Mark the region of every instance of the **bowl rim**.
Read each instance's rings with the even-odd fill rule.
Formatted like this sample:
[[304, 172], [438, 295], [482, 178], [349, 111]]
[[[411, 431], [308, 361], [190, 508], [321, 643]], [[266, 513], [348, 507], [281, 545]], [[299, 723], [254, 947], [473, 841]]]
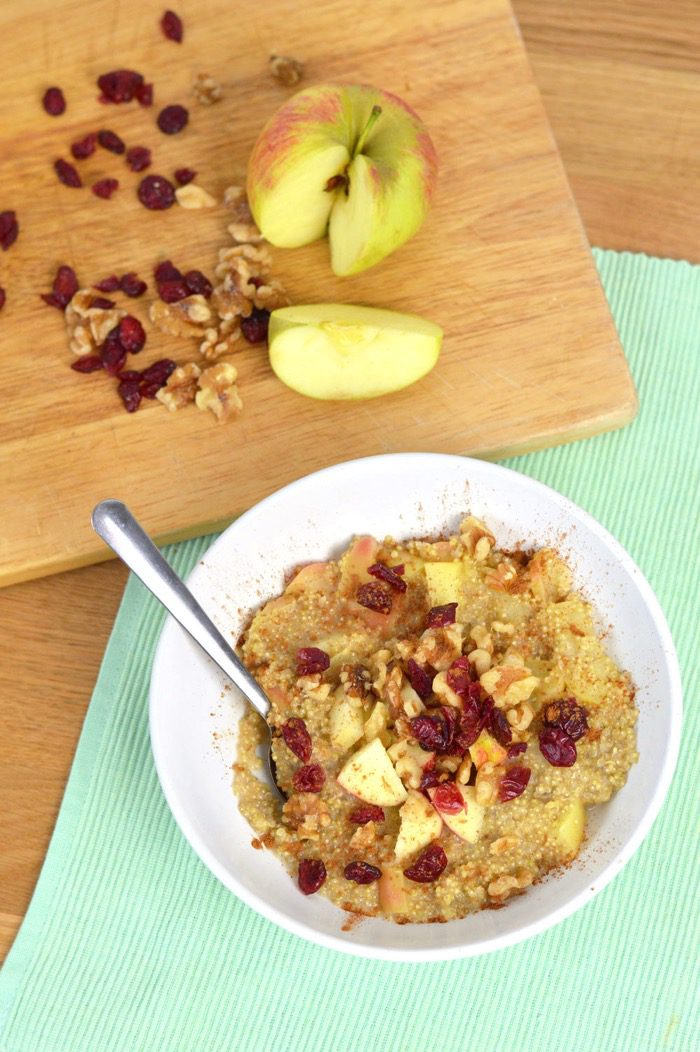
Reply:
[[475, 957], [518, 944], [553, 927], [583, 907], [611, 882], [636, 852], [657, 818], [669, 789], [677, 765], [683, 712], [681, 676], [674, 644], [664, 612], [649, 582], [622, 544], [591, 515], [566, 496], [544, 483], [516, 470], [489, 461], [452, 454], [421, 452], [382, 454], [345, 460], [302, 476], [279, 488], [240, 515], [205, 549], [186, 578], [188, 584], [200, 565], [225, 539], [229, 533], [262, 509], [271, 508], [292, 490], [300, 489], [311, 480], [338, 474], [361, 463], [393, 462], [397, 459], [457, 461], [476, 470], [487, 470], [506, 481], [514, 475], [539, 493], [573, 511], [585, 526], [598, 537], [635, 582], [656, 628], [669, 684], [670, 730], [652, 796], [632, 832], [601, 872], [568, 901], [541, 918], [525, 923], [515, 931], [486, 937], [473, 943], [442, 948], [412, 949], [356, 944], [318, 930], [279, 911], [274, 905], [250, 892], [218, 860], [199, 837], [196, 829], [179, 801], [179, 793], [169, 775], [167, 763], [156, 731], [156, 680], [167, 642], [166, 637], [174, 626], [183, 631], [171, 615], [167, 615], [154, 652], [149, 689], [149, 737], [158, 778], [167, 803], [179, 829], [195, 853], [219, 881], [249, 907], [283, 929], [325, 948], [365, 958], [404, 963], [422, 963]]

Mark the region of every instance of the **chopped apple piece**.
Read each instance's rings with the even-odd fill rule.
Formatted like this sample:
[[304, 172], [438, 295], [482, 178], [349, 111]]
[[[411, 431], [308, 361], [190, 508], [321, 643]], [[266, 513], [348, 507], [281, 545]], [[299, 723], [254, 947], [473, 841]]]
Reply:
[[556, 828], [556, 839], [566, 858], [571, 859], [575, 857], [579, 850], [584, 834], [586, 818], [586, 810], [580, 799], [575, 798], [568, 803]]
[[362, 737], [364, 729], [364, 719], [362, 709], [354, 707], [347, 698], [343, 698], [342, 693], [340, 698], [334, 702], [329, 715], [329, 731], [331, 743], [342, 750], [348, 750]]
[[439, 837], [442, 827], [442, 819], [440, 815], [422, 793], [413, 789], [408, 792], [406, 800], [400, 809], [400, 828], [395, 849], [396, 860], [401, 863]]
[[378, 882], [378, 895], [380, 908], [387, 914], [407, 912], [409, 905], [404, 875], [402, 869], [396, 866], [383, 866], [381, 876]]
[[380, 737], [387, 728], [389, 715], [389, 711], [387, 705], [383, 702], [377, 701], [370, 715], [364, 725], [364, 736], [367, 741], [371, 741], [373, 738]]
[[269, 354], [271, 367], [280, 380], [299, 393], [320, 400], [343, 400], [372, 398], [399, 390], [417, 381], [432, 369], [438, 359], [443, 331], [435, 324], [417, 316], [362, 306], [337, 304], [313, 304], [280, 308], [272, 312], [269, 325]]
[[507, 750], [500, 745], [492, 735], [485, 731], [482, 731], [477, 739], [469, 749], [471, 757], [477, 769], [489, 762], [495, 765], [503, 763], [507, 756]]
[[339, 587], [340, 593], [353, 595], [360, 584], [370, 582], [375, 579], [367, 573], [368, 567], [377, 561], [378, 543], [372, 536], [363, 535], [355, 538], [342, 557], [339, 564], [341, 573]]
[[365, 802], [382, 807], [399, 805], [406, 799], [407, 793], [391, 762], [384, 746], [379, 739], [375, 738], [352, 755], [342, 768], [337, 778], [338, 784], [349, 792]]
[[[456, 814], [441, 813], [441, 818], [452, 832], [462, 839], [472, 844], [478, 841], [484, 817], [484, 807], [476, 801], [474, 787], [457, 785], [456, 788], [460, 791], [465, 805], [464, 809]], [[428, 789], [432, 801], [436, 788]]]
[[389, 747], [388, 752], [389, 757], [395, 766], [396, 772], [404, 784], [411, 788], [418, 789], [424, 769], [435, 760], [435, 752], [424, 751], [419, 745], [410, 743], [405, 739], [401, 739]]
[[427, 581], [429, 600], [431, 606], [440, 606], [453, 602], [459, 602], [463, 592], [464, 584], [464, 568], [462, 563], [458, 561], [448, 562], [426, 562], [424, 567]]
[[302, 567], [295, 575], [285, 589], [284, 595], [295, 595], [305, 592], [328, 592], [337, 586], [337, 575], [335, 565], [329, 562], [315, 562]]

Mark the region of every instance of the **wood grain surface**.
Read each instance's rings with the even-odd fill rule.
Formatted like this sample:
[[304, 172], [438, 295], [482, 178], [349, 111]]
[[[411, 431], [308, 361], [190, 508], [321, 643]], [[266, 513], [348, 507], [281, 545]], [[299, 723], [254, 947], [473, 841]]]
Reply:
[[[194, 535], [221, 524], [272, 491], [311, 470], [357, 456], [414, 449], [493, 455], [534, 448], [622, 425], [636, 412], [635, 394], [584, 235], [507, 0], [383, 1], [367, 6], [348, 33], [346, 1], [241, 0], [231, 21], [228, 0], [182, 6], [188, 33], [181, 48], [163, 39], [152, 6], [125, 0], [117, 8], [108, 0], [83, 3], [29, 0], [21, 5], [6, 5], [0, 52], [6, 87], [0, 95], [0, 175], [3, 201], [16, 205], [23, 231], [3, 262], [8, 301], [1, 318], [4, 368], [0, 376], [0, 489], [6, 498], [0, 542], [0, 585], [96, 561], [107, 553], [89, 525], [90, 510], [104, 496], [127, 497], [139, 519], [161, 540]], [[423, 313], [443, 326], [446, 335], [439, 364], [421, 383], [375, 402], [321, 403], [296, 395], [275, 380], [263, 349], [246, 347], [235, 355], [245, 406], [241, 418], [222, 427], [193, 407], [171, 415], [156, 401], [128, 416], [104, 374], [81, 376], [70, 370], [62, 317], [39, 300], [59, 260], [72, 264], [84, 284], [132, 268], [147, 276], [162, 257], [212, 273], [218, 248], [229, 243], [226, 209], [146, 211], [134, 195], [139, 176], [127, 171], [123, 160], [101, 149], [79, 169], [91, 178], [117, 174], [124, 185], [109, 203], [58, 183], [50, 161], [97, 124], [106, 124], [128, 141], [154, 147], [154, 171], [166, 174], [185, 163], [201, 171], [200, 182], [220, 199], [227, 184], [242, 181], [250, 148], [263, 121], [290, 94], [269, 76], [266, 61], [271, 50], [304, 58], [309, 82], [342, 79], [378, 83], [402, 96], [427, 118], [442, 166], [431, 216], [414, 240], [379, 266], [352, 278], [334, 279], [329, 270], [326, 243], [274, 254], [275, 271], [295, 301], [355, 301]], [[100, 106], [94, 80], [116, 57], [155, 81], [156, 107]], [[151, 331], [139, 367], [165, 354], [182, 361], [196, 357], [196, 343]], [[179, 99], [191, 104], [191, 123], [182, 135], [164, 136], [153, 125], [158, 106]], [[192, 104], [191, 76], [203, 66], [223, 83], [224, 99], [211, 108]], [[42, 88], [51, 81], [63, 85], [69, 110], [59, 119], [46, 116], [39, 104]], [[150, 296], [126, 304], [144, 317]], [[60, 49], [47, 44], [60, 31]]]
[[[695, 0], [677, 0], [671, 7], [656, 0], [582, 0], [574, 6], [567, 0], [513, 0], [523, 35], [591, 242], [600, 245], [700, 261], [700, 232], [692, 219], [700, 208], [700, 43]], [[24, 915], [47, 847], [83, 719], [126, 577], [121, 565], [110, 563], [0, 590], [0, 792], [4, 805], [0, 810], [0, 955], [4, 956]], [[630, 206], [642, 185], [646, 207]], [[0, 23], [10, 6], [0, 4]]]

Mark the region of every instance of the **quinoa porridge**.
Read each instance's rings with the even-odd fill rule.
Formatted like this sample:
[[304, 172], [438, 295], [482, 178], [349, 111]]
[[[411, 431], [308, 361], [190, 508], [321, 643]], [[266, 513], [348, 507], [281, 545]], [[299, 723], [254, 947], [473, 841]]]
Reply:
[[628, 675], [608, 656], [595, 629], [590, 605], [572, 589], [571, 571], [553, 549], [504, 553], [485, 524], [468, 515], [450, 539], [397, 541], [357, 537], [338, 561], [313, 563], [298, 570], [280, 596], [269, 601], [254, 616], [240, 643], [241, 656], [270, 698], [273, 753], [284, 803], [258, 777], [265, 724], [251, 709], [242, 716], [234, 781], [240, 809], [256, 834], [254, 845], [275, 850], [305, 895], [319, 891], [344, 910], [405, 922], [442, 922], [502, 904], [548, 872], [573, 860], [584, 841], [587, 807], [607, 801], [623, 785], [636, 757], [634, 688]]

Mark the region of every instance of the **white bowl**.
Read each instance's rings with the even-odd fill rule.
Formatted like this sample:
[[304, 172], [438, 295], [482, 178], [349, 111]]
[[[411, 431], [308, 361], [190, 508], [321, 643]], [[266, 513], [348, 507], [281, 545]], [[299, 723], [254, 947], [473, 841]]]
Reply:
[[533, 887], [499, 911], [486, 911], [446, 924], [400, 926], [380, 919], [365, 919], [350, 931], [341, 930], [346, 915], [322, 896], [303, 897], [274, 854], [251, 847], [252, 831], [239, 812], [230, 781], [242, 700], [171, 617], [166, 623], [155, 654], [150, 695], [150, 731], [155, 762], [165, 797], [186, 839], [215, 876], [246, 903], [287, 930], [324, 946], [368, 957], [415, 962], [470, 956], [512, 945], [559, 922], [585, 904], [619, 872], [647, 834], [661, 806], [676, 764], [681, 720], [681, 688], [676, 656], [665, 618], [650, 587], [627, 553], [596, 521], [564, 497], [536, 481], [500, 466], [456, 456], [406, 453], [355, 460], [314, 473], [273, 494], [236, 520], [211, 547], [189, 577], [189, 585], [221, 628], [235, 638], [253, 609], [282, 590], [286, 571], [298, 563], [338, 556], [355, 532], [401, 538], [452, 531], [467, 511], [487, 521], [501, 546], [555, 544], [573, 568], [576, 585], [593, 603], [603, 626], [611, 625], [605, 640], [614, 658], [633, 675], [640, 712], [637, 731], [639, 758], [622, 790], [607, 804], [591, 810], [587, 841], [575, 865]]

